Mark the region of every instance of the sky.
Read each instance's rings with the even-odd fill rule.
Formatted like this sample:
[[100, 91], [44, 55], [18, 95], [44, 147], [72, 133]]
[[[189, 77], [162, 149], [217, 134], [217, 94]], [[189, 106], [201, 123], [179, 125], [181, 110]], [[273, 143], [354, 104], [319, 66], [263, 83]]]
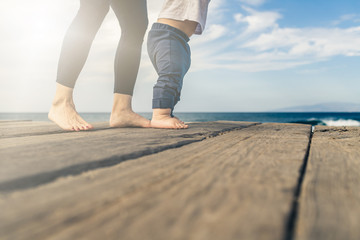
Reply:
[[[174, 111], [181, 112], [249, 112], [266, 111], [300, 105], [308, 105], [331, 102], [344, 102], [360, 104], [360, 1], [356, 0], [328, 1], [324, 0], [211, 0], [209, 7], [208, 17], [204, 33], [191, 37], [192, 65], [185, 79], [181, 99]], [[55, 90], [57, 64], [64, 35], [79, 7], [79, 0], [0, 0], [0, 112], [48, 112]], [[114, 14], [111, 10], [103, 23], [95, 39], [85, 66], [76, 84], [74, 95], [76, 107], [79, 112], [111, 112], [113, 96], [113, 62], [116, 48], [121, 32]], [[147, 55], [146, 46], [144, 43], [141, 62], [133, 99], [133, 110], [140, 112], [151, 112], [152, 88], [156, 81], [157, 76]], [[162, 4], [162, 0], [148, 0], [149, 28], [156, 19]]]

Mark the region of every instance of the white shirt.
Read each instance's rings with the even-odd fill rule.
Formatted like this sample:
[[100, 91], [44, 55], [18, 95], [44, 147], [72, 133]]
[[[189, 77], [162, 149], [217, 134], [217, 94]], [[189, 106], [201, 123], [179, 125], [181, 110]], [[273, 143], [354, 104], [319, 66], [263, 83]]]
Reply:
[[198, 22], [198, 25], [194, 33], [201, 35], [205, 27], [207, 15], [208, 7], [210, 0], [165, 0], [161, 12], [160, 10], [159, 18], [173, 19], [182, 21], [186, 20]]

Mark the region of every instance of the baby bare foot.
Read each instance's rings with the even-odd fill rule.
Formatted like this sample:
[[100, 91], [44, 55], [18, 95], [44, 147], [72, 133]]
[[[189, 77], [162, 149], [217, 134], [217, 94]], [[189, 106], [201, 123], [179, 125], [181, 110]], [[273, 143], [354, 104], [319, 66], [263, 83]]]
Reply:
[[48, 114], [48, 118], [55, 123], [64, 130], [73, 131], [88, 130], [93, 128], [92, 125], [83, 120], [77, 112], [74, 105], [72, 95], [73, 89], [62, 85], [57, 83], [57, 87], [54, 99], [50, 110]]
[[151, 127], [154, 128], [161, 128], [178, 129], [183, 129], [188, 128], [188, 126], [177, 119], [170, 116], [165, 116], [167, 117], [159, 118], [153, 118], [151, 121]]
[[77, 113], [73, 104], [67, 103], [61, 103], [57, 104], [53, 104], [49, 112], [48, 117], [49, 119], [55, 123], [61, 128], [68, 131], [75, 131], [88, 130], [93, 128], [91, 124], [88, 123], [80, 117], [81, 116]]
[[188, 125], [184, 124], [185, 123], [175, 117], [171, 117], [171, 109], [153, 109], [153, 114], [151, 122], [151, 127], [154, 128], [162, 128], [179, 129], [183, 129], [188, 128]]
[[172, 117], [176, 119], [179, 121], [180, 121], [180, 123], [184, 124], [184, 122], [177, 117], [175, 116]]
[[131, 110], [124, 110], [122, 111], [117, 111], [116, 113], [112, 113], [110, 119], [110, 127], [141, 127], [145, 128], [150, 127], [150, 120], [147, 119], [135, 113]]

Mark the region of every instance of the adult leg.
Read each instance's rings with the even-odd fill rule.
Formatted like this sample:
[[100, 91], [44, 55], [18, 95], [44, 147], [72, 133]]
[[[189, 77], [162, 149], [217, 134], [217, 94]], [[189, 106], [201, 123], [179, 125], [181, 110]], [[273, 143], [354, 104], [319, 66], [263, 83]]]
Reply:
[[57, 85], [56, 94], [49, 113], [49, 119], [53, 121], [65, 130], [86, 130], [92, 128], [92, 126], [82, 119], [76, 111], [73, 100], [73, 89], [77, 79], [83, 67], [88, 56], [89, 51], [94, 38], [104, 18], [109, 10], [110, 0], [80, 0], [80, 8], [75, 18], [69, 28], [64, 39], [58, 66]]
[[148, 22], [146, 0], [112, 0], [111, 5], [118, 19], [121, 29], [121, 35], [116, 54], [114, 68], [115, 73], [114, 94], [114, 102], [112, 112], [110, 119], [110, 126], [115, 127], [150, 127], [150, 121], [133, 112], [131, 103], [134, 87], [138, 72], [140, 61], [142, 44]]

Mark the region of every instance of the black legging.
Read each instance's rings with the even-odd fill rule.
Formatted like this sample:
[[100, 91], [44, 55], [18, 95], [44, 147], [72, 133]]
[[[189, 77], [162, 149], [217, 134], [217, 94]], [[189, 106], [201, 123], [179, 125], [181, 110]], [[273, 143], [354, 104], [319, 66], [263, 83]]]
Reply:
[[139, 67], [143, 38], [148, 24], [146, 0], [80, 0], [80, 8], [75, 18], [67, 31], [63, 44], [58, 67], [57, 82], [67, 87], [74, 88], [75, 83], [83, 67], [88, 56], [91, 45], [96, 34], [111, 6], [117, 17], [122, 31], [115, 59], [115, 76], [114, 93], [118, 93], [132, 95]]

